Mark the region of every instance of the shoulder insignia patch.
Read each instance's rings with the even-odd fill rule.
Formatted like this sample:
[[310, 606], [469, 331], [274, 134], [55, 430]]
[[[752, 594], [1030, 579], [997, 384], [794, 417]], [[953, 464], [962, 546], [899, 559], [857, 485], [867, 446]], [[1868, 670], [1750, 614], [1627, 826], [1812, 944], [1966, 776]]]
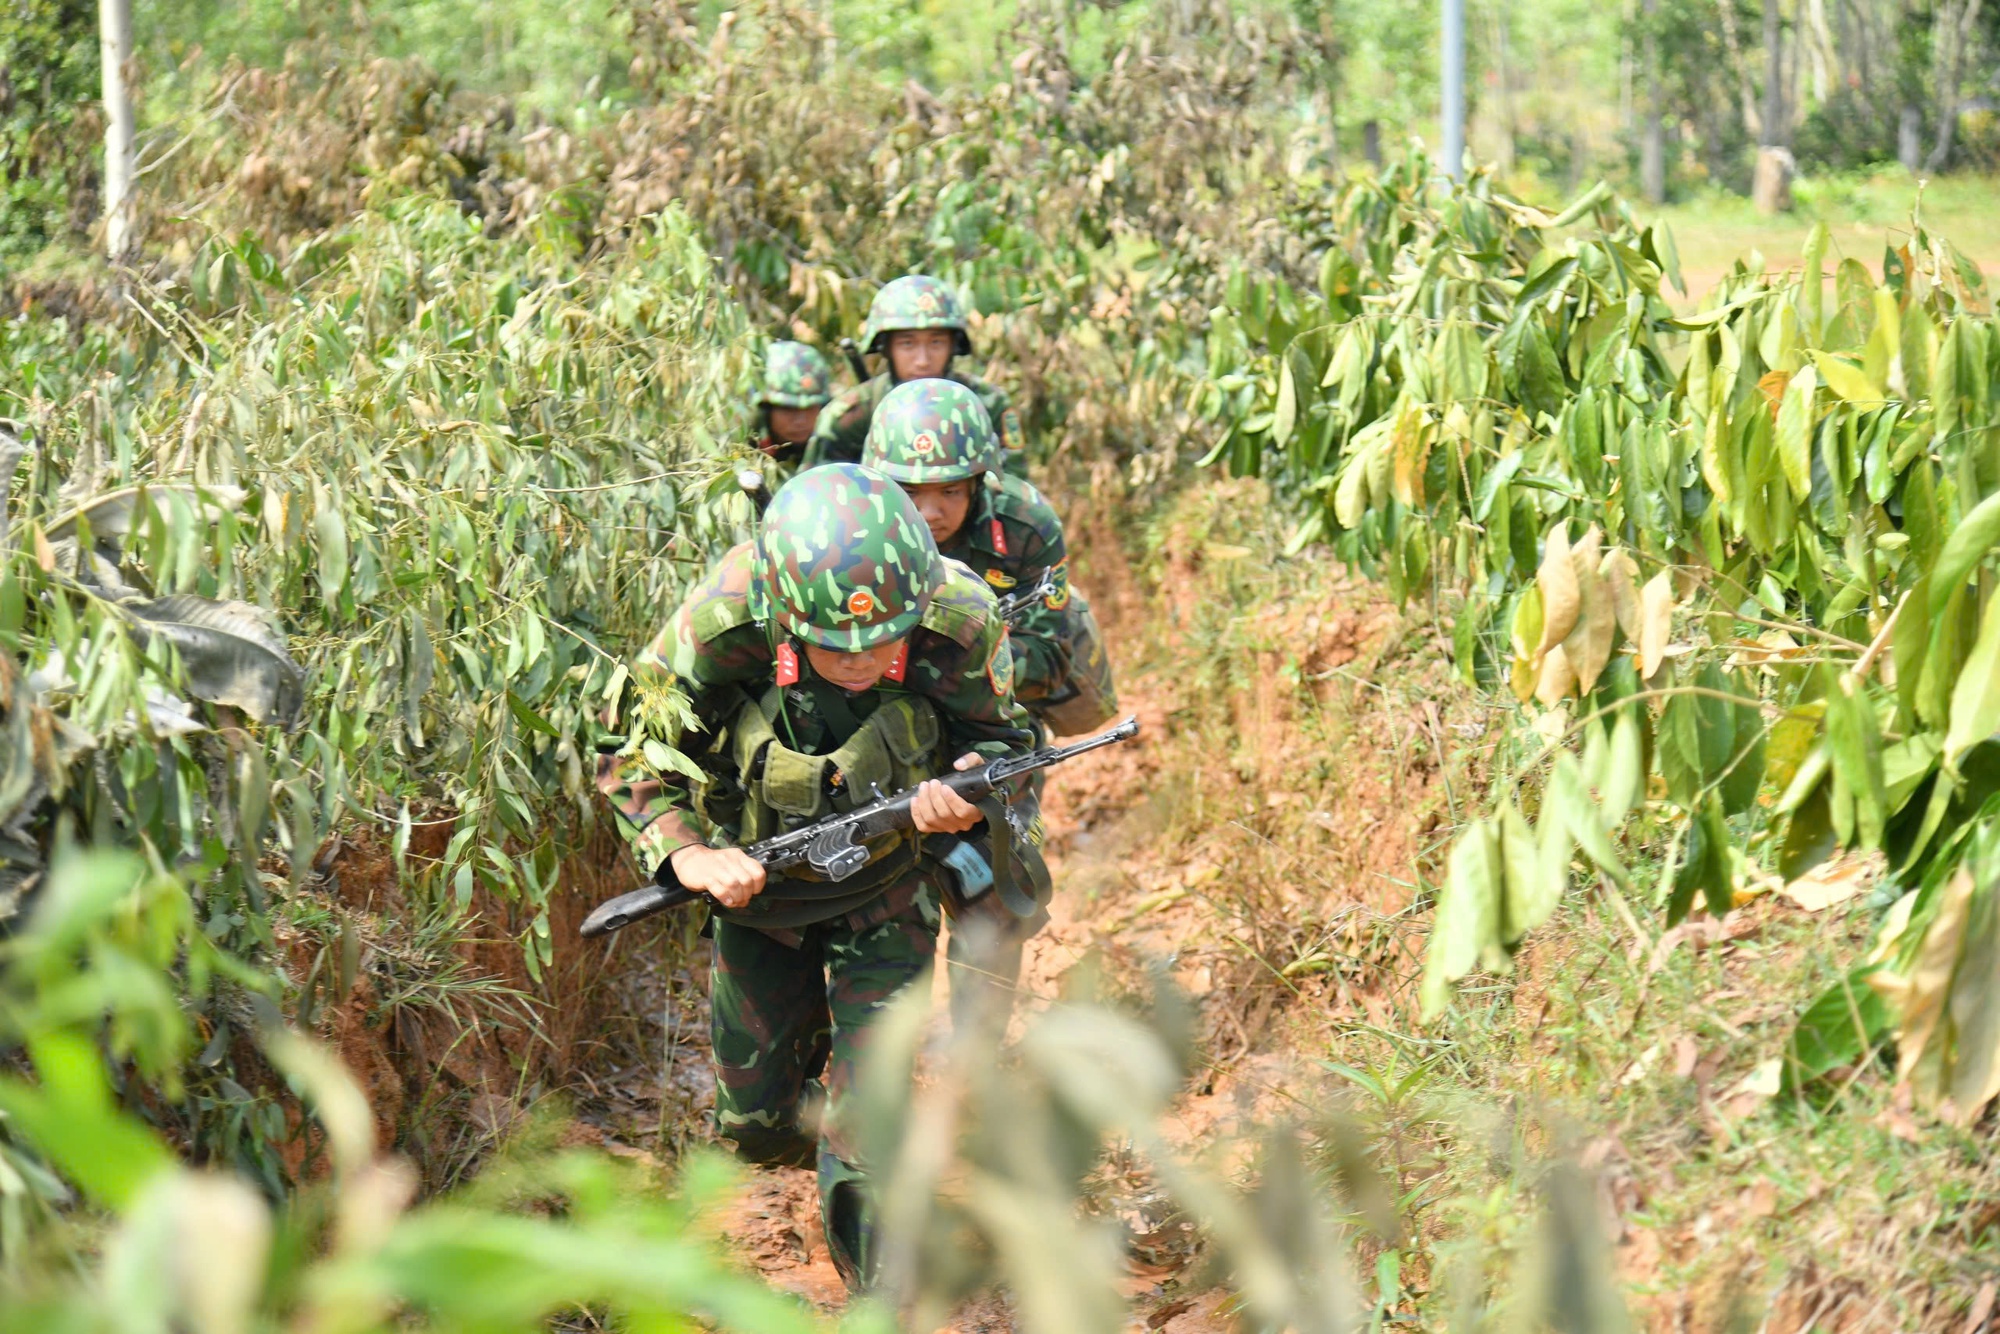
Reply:
[[896, 655], [884, 673], [884, 679], [897, 684], [904, 683], [907, 673], [909, 654], [908, 641], [906, 637], [899, 645]]
[[1066, 557], [1051, 570], [1054, 577], [1053, 586], [1044, 599], [1045, 606], [1051, 610], [1063, 610], [1071, 601], [1071, 589], [1068, 577], [1068, 558]]
[[1014, 669], [1009, 638], [1003, 634], [996, 639], [993, 650], [986, 665], [986, 675], [995, 696], [1006, 696], [1012, 692], [1014, 679]]
[[996, 554], [1003, 556], [1010, 555], [1002, 522], [999, 517], [995, 516], [990, 521], [991, 538]]
[[776, 651], [776, 660], [775, 683], [780, 687], [788, 687], [796, 685], [800, 679], [800, 666], [796, 649], [791, 642], [787, 641], [780, 644]]
[[998, 590], [1006, 590], [1014, 588], [1017, 584], [1017, 580], [999, 568], [993, 568], [984, 571], [984, 577], [988, 584]]

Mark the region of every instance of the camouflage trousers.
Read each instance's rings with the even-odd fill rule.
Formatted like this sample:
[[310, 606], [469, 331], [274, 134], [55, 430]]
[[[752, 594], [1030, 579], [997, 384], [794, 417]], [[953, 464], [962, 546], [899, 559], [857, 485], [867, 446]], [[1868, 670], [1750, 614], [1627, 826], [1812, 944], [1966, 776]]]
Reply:
[[907, 987], [925, 985], [936, 949], [939, 921], [936, 892], [926, 884], [908, 908], [882, 921], [858, 929], [839, 919], [803, 928], [796, 948], [752, 927], [714, 920], [711, 1041], [716, 1082], [715, 1125], [718, 1134], [746, 1161], [818, 1167], [823, 1223], [836, 1265], [851, 1287], [860, 1286], [869, 1271], [870, 1231], [866, 1168], [855, 1129], [843, 1123], [873, 1017]]

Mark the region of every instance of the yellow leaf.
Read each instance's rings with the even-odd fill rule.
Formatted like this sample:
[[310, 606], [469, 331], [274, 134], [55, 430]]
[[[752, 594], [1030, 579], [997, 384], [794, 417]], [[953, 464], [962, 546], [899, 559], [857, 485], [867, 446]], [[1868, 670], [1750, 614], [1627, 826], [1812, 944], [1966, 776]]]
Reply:
[[1862, 366], [1827, 352], [1814, 352], [1813, 359], [1821, 380], [1837, 396], [1845, 401], [1864, 404], [1882, 403], [1886, 395], [1885, 387], [1872, 381]]
[[[1907, 973], [1889, 966], [1868, 975], [1868, 981], [1898, 1013], [1898, 1079], [1910, 1079], [1922, 1063], [1935, 1070], [1943, 1066], [1943, 1052], [1929, 1049], [1943, 1017], [1975, 886], [1971, 874], [1962, 867], [1946, 884]], [[1913, 1081], [1923, 1092], [1935, 1091], [1936, 1081]], [[1885, 945], [1889, 934], [1885, 923]]]
[[1567, 521], [1559, 521], [1551, 530], [1546, 541], [1544, 558], [1537, 574], [1537, 584], [1541, 594], [1543, 617], [1542, 633], [1535, 649], [1537, 657], [1563, 641], [1575, 624], [1579, 609], [1579, 597], [1566, 529]]
[[1423, 410], [1415, 401], [1407, 399], [1397, 413], [1392, 435], [1394, 468], [1393, 497], [1409, 509], [1421, 508], [1425, 502], [1424, 475], [1434, 434]]
[[1553, 708], [1569, 695], [1576, 682], [1576, 673], [1562, 645], [1558, 644], [1545, 652], [1535, 689], [1535, 697], [1544, 707]]
[[1641, 591], [1638, 644], [1638, 668], [1641, 679], [1651, 679], [1659, 668], [1670, 640], [1674, 602], [1670, 572], [1663, 570], [1647, 583]]
[[53, 549], [42, 528], [37, 524], [32, 531], [34, 552], [38, 566], [43, 573], [51, 573], [55, 566], [55, 555]]
[[1607, 553], [1598, 569], [1610, 593], [1618, 627], [1628, 641], [1636, 643], [1639, 635], [1640, 611], [1637, 582], [1638, 568], [1635, 559], [1622, 547]]
[[1609, 660], [1615, 626], [1615, 614], [1609, 590], [1595, 569], [1595, 543], [1591, 541], [1588, 547], [1581, 543], [1572, 553], [1576, 576], [1579, 609], [1575, 624], [1562, 646], [1577, 679], [1581, 694], [1589, 694]]

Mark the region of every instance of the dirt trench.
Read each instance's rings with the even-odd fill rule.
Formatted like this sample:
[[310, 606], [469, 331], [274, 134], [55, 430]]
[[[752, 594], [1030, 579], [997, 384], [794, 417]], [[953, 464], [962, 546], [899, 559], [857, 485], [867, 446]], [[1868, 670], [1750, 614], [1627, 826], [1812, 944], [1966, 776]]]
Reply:
[[[1052, 923], [1027, 946], [1022, 1009], [1053, 999], [1065, 974], [1089, 954], [1138, 977], [1147, 960], [1172, 959], [1176, 981], [1201, 1005], [1205, 1069], [1178, 1104], [1169, 1134], [1192, 1148], [1247, 1127], [1298, 1065], [1286, 1015], [1297, 1011], [1317, 1025], [1329, 1009], [1382, 1021], [1422, 945], [1379, 927], [1409, 905], [1410, 868], [1432, 842], [1445, 806], [1442, 777], [1426, 744], [1438, 711], [1352, 687], [1340, 674], [1414, 647], [1400, 642], [1406, 621], [1375, 592], [1328, 563], [1285, 597], [1247, 605], [1233, 614], [1271, 619], [1254, 637], [1298, 650], [1249, 649], [1240, 678], [1221, 701], [1193, 699], [1201, 688], [1180, 666], [1194, 643], [1210, 637], [1218, 590], [1199, 535], [1170, 542], [1157, 572], [1135, 568], [1109, 505], [1082, 503], [1070, 521], [1072, 560], [1104, 628], [1117, 667], [1122, 706], [1142, 722], [1142, 742], [1089, 754], [1051, 777], [1045, 802], [1057, 890]], [[589, 1132], [617, 1151], [670, 1157], [683, 1144], [705, 1140], [709, 1092], [705, 956], [699, 944], [691, 953], [655, 950], [622, 983], [653, 1026], [643, 1054], [627, 1049], [612, 1069], [582, 1072], [598, 1096], [581, 1099]], [[846, 1297], [821, 1238], [812, 1172], [761, 1169], [715, 1225], [748, 1266], [825, 1312], [841, 1310]], [[1225, 1291], [1187, 1291], [1194, 1252], [1151, 1253], [1135, 1245], [1126, 1282], [1135, 1329], [1200, 1334], [1231, 1328]], [[1314, 736], [1300, 727], [1300, 711], [1326, 707], [1354, 714], [1346, 743], [1369, 757], [1312, 783]], [[1308, 949], [1308, 936], [1388, 955], [1357, 971], [1307, 969], [1276, 981], [1258, 951]], [[960, 1310], [950, 1328], [966, 1334], [1014, 1330], [1008, 1299], [997, 1293]], [[1211, 773], [1212, 745], [1190, 718], [1202, 704], [1224, 708], [1238, 758]], [[1209, 828], [1163, 837], [1163, 823], [1188, 821], [1180, 796], [1199, 783], [1229, 815]], [[1247, 911], [1273, 918], [1249, 930], [1228, 915]], [[1378, 925], [1368, 937], [1348, 929], [1363, 918]]]

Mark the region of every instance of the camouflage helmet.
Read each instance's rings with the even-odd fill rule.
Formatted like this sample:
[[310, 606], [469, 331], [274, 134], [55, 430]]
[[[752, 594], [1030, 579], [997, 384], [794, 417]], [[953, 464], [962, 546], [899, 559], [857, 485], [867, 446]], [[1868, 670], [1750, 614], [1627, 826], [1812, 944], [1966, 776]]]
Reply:
[[843, 653], [868, 649], [905, 636], [917, 626], [944, 576], [943, 560], [920, 514], [898, 484], [857, 464], [835, 463], [802, 471], [780, 489], [767, 507], [752, 558], [750, 609], [758, 619], [808, 643]]
[[954, 331], [954, 353], [969, 356], [971, 349], [965, 315], [955, 295], [942, 281], [926, 275], [915, 275], [895, 279], [882, 288], [873, 299], [862, 333], [862, 351], [886, 354], [886, 337], [892, 331], [940, 328]]
[[773, 406], [787, 408], [818, 408], [830, 401], [832, 376], [830, 366], [822, 354], [811, 346], [799, 342], [777, 341], [768, 345], [764, 354], [763, 375], [755, 402], [758, 407]]
[[1000, 447], [987, 412], [977, 395], [964, 385], [948, 379], [922, 379], [900, 383], [883, 398], [872, 419], [862, 457], [863, 465], [905, 484], [955, 482], [1002, 471]]

